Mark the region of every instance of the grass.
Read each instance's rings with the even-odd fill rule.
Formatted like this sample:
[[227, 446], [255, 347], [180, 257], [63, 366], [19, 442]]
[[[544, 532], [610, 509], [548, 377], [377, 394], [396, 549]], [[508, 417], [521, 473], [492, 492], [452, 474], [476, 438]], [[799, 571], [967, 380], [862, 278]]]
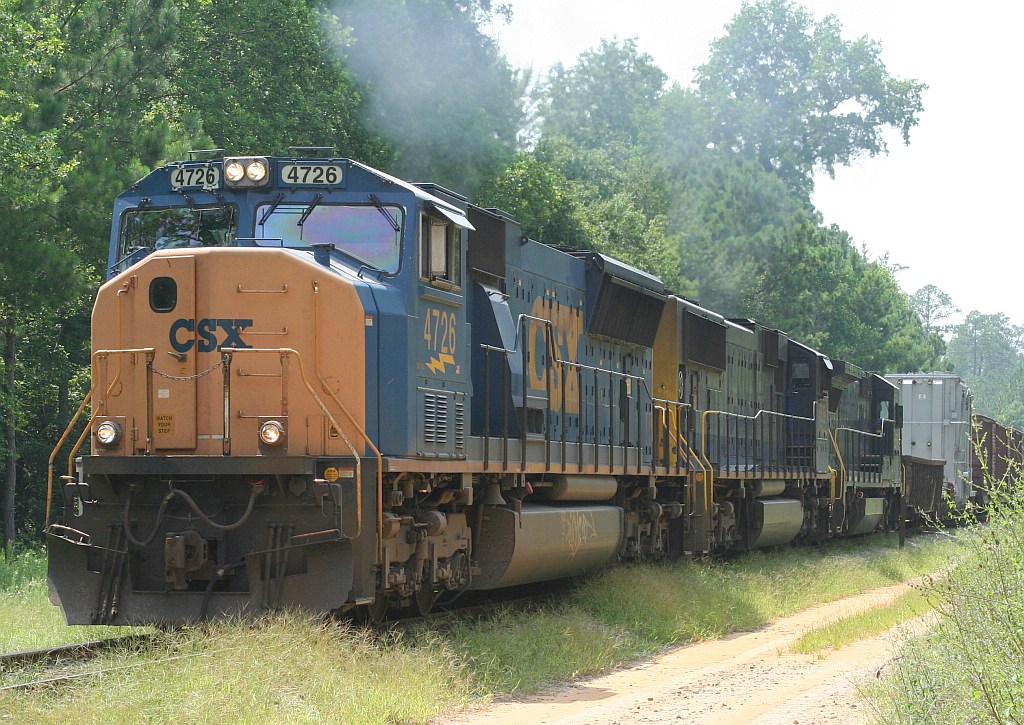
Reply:
[[880, 634], [903, 622], [926, 614], [931, 608], [924, 593], [916, 589], [912, 589], [890, 603], [863, 612], [833, 621], [821, 627], [810, 630], [800, 637], [788, 650], [800, 654], [817, 654], [832, 650], [837, 650], [852, 642]]
[[[891, 536], [871, 540], [744, 555], [726, 563], [684, 562], [617, 567], [585, 580], [557, 602], [526, 612], [504, 609], [483, 618], [439, 625], [425, 622], [402, 633], [377, 635], [345, 625], [323, 623], [295, 614], [270, 617], [255, 627], [236, 622], [188, 629], [162, 638], [144, 649], [108, 654], [84, 666], [91, 675], [56, 688], [0, 691], [0, 724], [8, 713], [12, 722], [211, 721], [307, 723], [422, 723], [470, 701], [503, 693], [532, 691], [557, 682], [602, 672], [679, 643], [717, 637], [735, 630], [752, 629], [799, 609], [943, 568], [957, 551], [957, 543], [932, 537], [914, 539], [900, 552]], [[30, 617], [5, 642], [35, 639]], [[0, 685], [32, 679], [32, 671], [0, 673]], [[46, 602], [24, 595], [25, 610], [50, 608]], [[27, 594], [40, 585], [36, 573], [18, 590]], [[66, 642], [96, 636], [91, 631], [67, 635]], [[53, 637], [52, 623], [42, 626]]]
[[576, 605], [606, 625], [627, 629], [652, 648], [722, 636], [733, 631], [755, 629], [769, 622], [808, 607], [908, 579], [946, 566], [957, 545], [935, 538], [913, 539], [902, 552], [896, 546], [895, 537], [878, 537], [870, 541], [840, 542], [825, 547], [749, 553], [721, 566], [697, 562], [684, 565], [622, 567], [608, 571], [577, 590]]
[[66, 626], [58, 608], [51, 605], [48, 598], [46, 579], [46, 554], [40, 550], [29, 549], [18, 554], [8, 561], [0, 559], [0, 620], [0, 651], [5, 652], [38, 648], [147, 631], [143, 628]]
[[0, 691], [0, 712], [9, 713], [20, 723], [104, 723], [110, 722], [353, 723], [424, 723], [439, 711], [459, 705], [468, 695], [468, 680], [454, 652], [442, 642], [422, 640], [416, 647], [396, 638], [383, 642], [369, 632], [292, 613], [269, 617], [256, 626], [238, 622], [188, 630], [164, 636], [141, 651], [122, 651], [93, 660], [84, 667], [89, 676], [58, 688]]
[[976, 526], [962, 533], [963, 563], [929, 588], [926, 594], [938, 617], [938, 624], [926, 634], [909, 642], [883, 681], [867, 690], [868, 699], [874, 704], [877, 723], [1016, 723], [1024, 722], [1024, 566], [1024, 479], [1019, 470], [1008, 482], [992, 483], [988, 526]]

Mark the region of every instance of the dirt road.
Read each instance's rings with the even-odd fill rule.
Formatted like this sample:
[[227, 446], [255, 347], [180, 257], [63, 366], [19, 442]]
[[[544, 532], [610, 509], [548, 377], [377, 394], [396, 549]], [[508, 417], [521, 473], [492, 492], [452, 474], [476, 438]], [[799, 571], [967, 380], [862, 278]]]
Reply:
[[[676, 648], [651, 661], [539, 696], [498, 702], [435, 721], [439, 725], [642, 725], [669, 723], [759, 724], [858, 723], [867, 720], [866, 705], [857, 698], [857, 681], [874, 677], [895, 655], [902, 632], [891, 632], [852, 644], [826, 655], [793, 655], [786, 651], [790, 644], [810, 629], [889, 601], [906, 591], [909, 585], [895, 585], [806, 610], [754, 632], [736, 634], [720, 640]], [[928, 622], [916, 620], [903, 629], [923, 630]]]

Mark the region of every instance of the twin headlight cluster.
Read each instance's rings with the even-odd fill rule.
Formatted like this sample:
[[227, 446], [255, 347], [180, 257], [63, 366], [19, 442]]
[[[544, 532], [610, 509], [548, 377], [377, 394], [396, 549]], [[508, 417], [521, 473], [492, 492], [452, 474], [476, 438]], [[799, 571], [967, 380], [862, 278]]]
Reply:
[[239, 188], [246, 187], [260, 187], [265, 185], [269, 182], [270, 174], [269, 160], [265, 157], [229, 157], [224, 160], [223, 174], [226, 186]]
[[[121, 442], [123, 431], [120, 424], [112, 420], [104, 420], [97, 425], [94, 432], [95, 437], [98, 443], [105, 448], [113, 448]], [[280, 445], [285, 439], [285, 427], [280, 421], [270, 420], [261, 424], [258, 433], [260, 442], [266, 446], [274, 447]]]

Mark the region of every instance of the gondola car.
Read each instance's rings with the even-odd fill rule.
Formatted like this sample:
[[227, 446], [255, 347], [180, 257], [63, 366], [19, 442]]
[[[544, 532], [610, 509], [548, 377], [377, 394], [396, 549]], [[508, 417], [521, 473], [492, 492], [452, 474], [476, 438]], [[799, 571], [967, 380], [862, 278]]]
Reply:
[[1024, 463], [1024, 432], [1004, 425], [990, 417], [977, 413], [974, 417], [974, 424], [971, 449], [971, 474], [975, 500], [981, 510], [986, 511], [989, 489], [994, 486], [1017, 486], [1020, 480]]

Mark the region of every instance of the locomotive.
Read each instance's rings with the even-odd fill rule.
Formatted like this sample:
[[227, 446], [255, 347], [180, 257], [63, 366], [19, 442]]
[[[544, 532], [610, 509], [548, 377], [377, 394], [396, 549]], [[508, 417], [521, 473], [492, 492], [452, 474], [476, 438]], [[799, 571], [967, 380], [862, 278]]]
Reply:
[[[50, 483], [62, 507], [60, 522], [47, 525], [50, 594], [70, 624], [178, 624], [294, 606], [315, 611], [359, 611], [378, 621], [394, 606], [424, 613], [469, 591], [496, 589], [580, 574], [619, 561], [749, 549], [892, 529], [904, 519], [902, 383], [828, 357], [784, 333], [749, 319], [728, 319], [673, 293], [656, 277], [600, 253], [555, 247], [525, 238], [516, 220], [433, 184], [411, 184], [352, 160], [296, 153], [280, 157], [207, 155], [159, 167], [116, 198], [106, 280], [98, 292], [92, 318], [92, 381], [83, 433], [71, 446], [65, 475]], [[936, 460], [919, 458], [926, 471], [938, 468]]]

